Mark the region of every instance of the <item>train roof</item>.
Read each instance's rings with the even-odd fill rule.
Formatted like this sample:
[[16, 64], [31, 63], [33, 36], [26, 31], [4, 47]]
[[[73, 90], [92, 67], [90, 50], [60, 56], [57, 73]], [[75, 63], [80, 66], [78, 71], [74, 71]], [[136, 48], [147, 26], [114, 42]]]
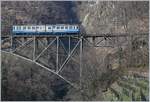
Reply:
[[29, 24], [25, 25], [12, 25], [15, 26], [46, 26], [44, 25], [49, 26], [63, 26], [70, 25], [79, 26], [79, 24], [47, 24], [43, 25], [42, 23], [41, 25], [31, 24], [32, 25]]

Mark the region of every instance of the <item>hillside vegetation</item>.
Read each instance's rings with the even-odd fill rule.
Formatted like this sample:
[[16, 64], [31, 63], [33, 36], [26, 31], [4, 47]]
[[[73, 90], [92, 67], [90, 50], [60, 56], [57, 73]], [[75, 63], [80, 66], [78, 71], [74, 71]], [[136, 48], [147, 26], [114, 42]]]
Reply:
[[[133, 36], [132, 38], [120, 39], [120, 46], [110, 47], [101, 47], [97, 48], [93, 47], [88, 47], [84, 46], [83, 51], [84, 51], [83, 60], [82, 87], [80, 91], [72, 87], [63, 80], [56, 75], [53, 74], [30, 62], [24, 60], [8, 53], [2, 52], [2, 100], [12, 100], [16, 101], [27, 100], [54, 100], [61, 100], [84, 101], [82, 100], [90, 101], [105, 100], [109, 101], [114, 100], [114, 101], [121, 100], [128, 101], [134, 100], [138, 101], [143, 100], [149, 100], [148, 95], [148, 36], [135, 36], [135, 33], [148, 33], [149, 29], [149, 2], [147, 1], [87, 1], [41, 1], [3, 1], [1, 4], [1, 10], [2, 18], [1, 22], [2, 26], [1, 27], [2, 35], [12, 35], [11, 29], [12, 25], [31, 24], [77, 24], [81, 24], [82, 34], [99, 34], [110, 33], [115, 34], [128, 33]], [[79, 50], [75, 50], [74, 59], [70, 60], [69, 62], [65, 67], [61, 75], [75, 84], [79, 87]], [[54, 50], [57, 48], [53, 47], [47, 51], [39, 61], [44, 64], [50, 66], [53, 70], [56, 60], [53, 56], [57, 53], [51, 53], [50, 50]], [[30, 55], [31, 45], [28, 48], [17, 51], [18, 54], [28, 55], [29, 58], [33, 56]], [[116, 41], [115, 37], [109, 44], [113, 45]], [[51, 57], [46, 63], [47, 53]], [[40, 44], [39, 52], [43, 49]], [[62, 60], [67, 57], [63, 55]], [[60, 53], [64, 53], [63, 51]]]

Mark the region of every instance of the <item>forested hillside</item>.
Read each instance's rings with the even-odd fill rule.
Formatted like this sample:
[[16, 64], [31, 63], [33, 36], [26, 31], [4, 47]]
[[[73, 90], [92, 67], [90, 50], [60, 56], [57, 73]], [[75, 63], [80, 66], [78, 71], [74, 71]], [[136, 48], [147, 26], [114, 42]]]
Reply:
[[[2, 1], [1, 4], [1, 35], [12, 35], [11, 29], [12, 25], [33, 24], [81, 24], [81, 29], [83, 34], [108, 34], [106, 33], [115, 34], [128, 33], [132, 35], [132, 39], [129, 38], [125, 39], [121, 39], [122, 43], [118, 43], [121, 45], [126, 45], [119, 48], [116, 46], [112, 48], [110, 47], [98, 47], [100, 48], [92, 47], [84, 47], [83, 62], [82, 88], [80, 91], [75, 89], [58, 76], [46, 71], [46, 70], [39, 66], [30, 62], [24, 60], [18, 57], [12, 55], [2, 51], [2, 100], [15, 100], [13, 101], [22, 100], [36, 100], [40, 101], [53, 100], [65, 100], [80, 101], [87, 100], [85, 101], [99, 100], [104, 101], [102, 100], [110, 101], [115, 100], [115, 101], [119, 100], [130, 101], [134, 100], [138, 101], [143, 100], [149, 100], [148, 93], [148, 55], [149, 57], [148, 48], [148, 37], [138, 37], [134, 35], [136, 34], [149, 33], [149, 1], [80, 1], [12, 1]], [[78, 80], [79, 74], [75, 74], [79, 72], [79, 65], [78, 50], [74, 55], [75, 59], [70, 61], [65, 67], [64, 73], [62, 75], [69, 79], [78, 86], [79, 84]], [[49, 52], [52, 57], [48, 62], [44, 61], [47, 55], [45, 54], [43, 58], [42, 62], [52, 66], [52, 70], [56, 59], [53, 58], [54, 54]], [[21, 49], [20, 53], [25, 55], [30, 53], [30, 46], [26, 49]], [[39, 50], [43, 49], [41, 46]], [[71, 74], [67, 74], [69, 71]], [[55, 48], [53, 46], [53, 51]]]

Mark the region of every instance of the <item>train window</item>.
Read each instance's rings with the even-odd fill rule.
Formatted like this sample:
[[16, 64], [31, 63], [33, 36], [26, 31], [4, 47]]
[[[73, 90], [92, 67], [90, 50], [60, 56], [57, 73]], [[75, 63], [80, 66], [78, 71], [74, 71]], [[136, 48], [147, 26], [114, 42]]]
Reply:
[[51, 29], [51, 27], [48, 27], [48, 29]]
[[76, 29], [80, 28], [78, 27], [77, 25]]
[[39, 28], [42, 29], [42, 27]]
[[25, 28], [27, 27], [23, 27], [23, 30], [27, 29]]
[[13, 27], [13, 30], [15, 30], [15, 27]]
[[20, 25], [18, 29], [21, 30], [21, 26]]
[[76, 26], [74, 26], [74, 29], [76, 29]]
[[20, 30], [22, 28], [19, 26], [17, 26], [17, 30]]
[[57, 25], [57, 29], [60, 29], [59, 25], [58, 27]]
[[35, 29], [35, 27], [32, 27], [32, 29]]
[[72, 29], [72, 26], [69, 26], [69, 29]]
[[67, 25], [66, 27], [65, 25], [65, 29], [68, 29]]
[[62, 27], [61, 25], [61, 29], [64, 29], [63, 25]]
[[52, 27], [55, 28], [55, 26]]
[[18, 25], [17, 30], [19, 30], [19, 26]]
[[28, 27], [28, 29], [31, 29], [31, 27]]
[[36, 27], [36, 29], [39, 29], [39, 27]]

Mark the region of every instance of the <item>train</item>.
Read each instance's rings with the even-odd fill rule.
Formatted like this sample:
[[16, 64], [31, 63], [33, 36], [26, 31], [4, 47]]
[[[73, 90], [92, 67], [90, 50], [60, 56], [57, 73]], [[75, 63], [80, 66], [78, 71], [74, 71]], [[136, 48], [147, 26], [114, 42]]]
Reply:
[[80, 32], [80, 28], [78, 24], [57, 24], [53, 25], [13, 25], [12, 31], [14, 35], [62, 35], [67, 34], [65, 35], [75, 34], [79, 34]]

